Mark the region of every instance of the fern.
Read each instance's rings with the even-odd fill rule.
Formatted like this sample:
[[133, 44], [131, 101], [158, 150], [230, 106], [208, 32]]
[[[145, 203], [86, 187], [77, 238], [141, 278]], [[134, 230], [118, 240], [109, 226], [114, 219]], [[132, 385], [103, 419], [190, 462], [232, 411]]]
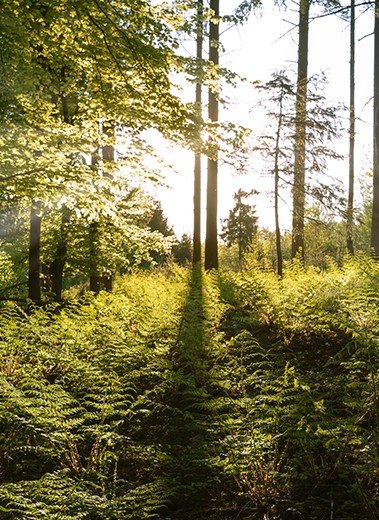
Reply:
[[280, 281], [269, 271], [209, 274], [177, 268], [132, 274], [118, 280], [114, 295], [86, 296], [61, 308], [54, 305], [27, 311], [9, 303], [0, 308], [0, 519], [190, 519], [231, 519], [284, 520], [295, 518], [320, 519], [329, 515], [331, 499], [339, 519], [377, 518], [379, 505], [378, 476], [379, 270], [377, 263], [368, 258], [355, 258], [341, 268], [331, 265], [327, 272], [295, 266]]

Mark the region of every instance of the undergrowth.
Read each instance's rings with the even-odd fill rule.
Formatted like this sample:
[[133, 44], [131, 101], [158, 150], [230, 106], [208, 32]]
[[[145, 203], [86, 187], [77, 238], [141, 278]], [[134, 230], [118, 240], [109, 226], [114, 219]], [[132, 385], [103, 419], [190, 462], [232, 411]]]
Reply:
[[177, 519], [337, 520], [372, 519], [379, 518], [378, 437], [379, 265], [366, 257], [347, 262], [342, 269], [332, 266], [325, 272], [293, 266], [282, 279], [254, 268], [242, 273], [224, 272], [207, 274], [175, 268], [148, 273], [134, 273], [118, 280], [115, 293], [89, 297], [62, 307], [53, 306], [26, 311], [12, 303], [0, 308], [0, 518], [48, 520]]

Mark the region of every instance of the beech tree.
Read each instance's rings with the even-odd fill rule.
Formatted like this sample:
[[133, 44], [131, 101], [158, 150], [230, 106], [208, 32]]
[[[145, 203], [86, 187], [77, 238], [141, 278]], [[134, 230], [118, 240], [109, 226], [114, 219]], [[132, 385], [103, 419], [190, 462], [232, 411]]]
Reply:
[[[176, 40], [173, 35], [171, 20], [177, 29], [181, 10], [176, 6], [153, 5], [143, 0], [113, 4], [104, 0], [81, 3], [63, 2], [42, 2], [29, 5], [13, 1], [2, 7], [0, 26], [0, 38], [9, 52], [4, 53], [2, 63], [5, 78], [0, 91], [3, 130], [0, 140], [0, 148], [16, 150], [12, 161], [4, 154], [0, 160], [3, 194], [17, 194], [17, 204], [39, 204], [41, 217], [54, 206], [62, 208], [61, 233], [52, 264], [53, 289], [60, 298], [65, 253], [64, 232], [70, 213], [79, 211], [86, 222], [93, 222], [96, 215], [115, 213], [115, 184], [121, 189], [125, 180], [119, 175], [114, 178], [100, 180], [88, 163], [77, 159], [91, 155], [97, 146], [97, 122], [100, 116], [115, 121], [130, 135], [130, 141], [137, 142], [135, 137], [146, 128], [155, 128], [171, 139], [191, 142], [193, 135], [193, 118], [182, 102], [172, 92], [169, 75], [176, 62], [175, 55]], [[135, 165], [139, 151], [133, 148], [123, 163], [124, 167]]]
[[40, 268], [41, 228], [41, 218], [38, 212], [38, 205], [33, 205], [30, 211], [30, 227], [29, 250], [29, 259], [28, 282], [28, 295], [31, 300], [35, 301], [39, 301], [41, 297]]

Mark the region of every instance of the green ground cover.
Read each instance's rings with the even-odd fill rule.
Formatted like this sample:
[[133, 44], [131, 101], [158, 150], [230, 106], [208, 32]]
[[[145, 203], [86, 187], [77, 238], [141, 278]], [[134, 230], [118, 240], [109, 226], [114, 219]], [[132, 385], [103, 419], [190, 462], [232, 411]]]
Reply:
[[0, 519], [51, 520], [178, 519], [318, 519], [375, 519], [379, 517], [378, 421], [379, 415], [379, 265], [365, 257], [324, 271], [294, 267], [281, 279], [253, 267], [242, 273], [224, 272], [207, 274], [178, 268], [129, 275], [118, 280], [114, 295], [88, 296], [60, 307], [56, 305], [26, 310], [8, 303], [0, 311]]

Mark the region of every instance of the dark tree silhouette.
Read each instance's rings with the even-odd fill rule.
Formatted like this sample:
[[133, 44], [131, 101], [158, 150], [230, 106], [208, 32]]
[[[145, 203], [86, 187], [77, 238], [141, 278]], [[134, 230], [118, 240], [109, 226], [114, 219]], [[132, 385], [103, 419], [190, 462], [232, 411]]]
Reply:
[[350, 102], [349, 107], [350, 111], [349, 142], [349, 176], [348, 199], [346, 221], [346, 242], [347, 248], [350, 254], [354, 254], [353, 231], [354, 207], [354, 185], [355, 173], [354, 169], [355, 147], [355, 0], [351, 0], [350, 36]]
[[[217, 229], [217, 208], [218, 186], [218, 156], [216, 148], [213, 152], [213, 156], [208, 158], [207, 200], [206, 232], [205, 249], [205, 270], [218, 269], [218, 252]], [[209, 59], [212, 64], [217, 67], [219, 63], [219, 0], [211, 0], [210, 5], [213, 15], [210, 21], [209, 42]], [[209, 89], [208, 114], [209, 118], [212, 123], [217, 123], [219, 114], [219, 106], [217, 94], [211, 86]]]
[[194, 177], [194, 217], [193, 240], [193, 256], [192, 260], [194, 265], [201, 261], [201, 154], [200, 150], [201, 142], [201, 130], [202, 108], [202, 68], [203, 40], [203, 0], [197, 0], [197, 19], [196, 23], [197, 31], [197, 50], [196, 54], [197, 64], [196, 100], [197, 114], [197, 148], [195, 152]]
[[308, 69], [309, 18], [310, 0], [300, 0], [299, 11], [299, 31], [298, 54], [298, 70], [297, 83], [296, 106], [295, 142], [294, 149], [294, 174], [293, 197], [293, 214], [292, 237], [292, 258], [299, 254], [304, 258], [304, 225], [305, 203], [305, 162], [306, 140], [307, 97]]
[[371, 238], [371, 247], [375, 255], [379, 257], [379, 0], [375, 0], [375, 15], [374, 38], [374, 149], [373, 172], [373, 202], [372, 215]]
[[41, 267], [40, 263], [41, 233], [41, 217], [38, 213], [38, 204], [34, 204], [31, 209], [30, 216], [30, 225], [29, 248], [29, 259], [28, 282], [28, 295], [31, 300], [36, 301], [40, 301], [41, 297], [41, 280], [40, 275]]

